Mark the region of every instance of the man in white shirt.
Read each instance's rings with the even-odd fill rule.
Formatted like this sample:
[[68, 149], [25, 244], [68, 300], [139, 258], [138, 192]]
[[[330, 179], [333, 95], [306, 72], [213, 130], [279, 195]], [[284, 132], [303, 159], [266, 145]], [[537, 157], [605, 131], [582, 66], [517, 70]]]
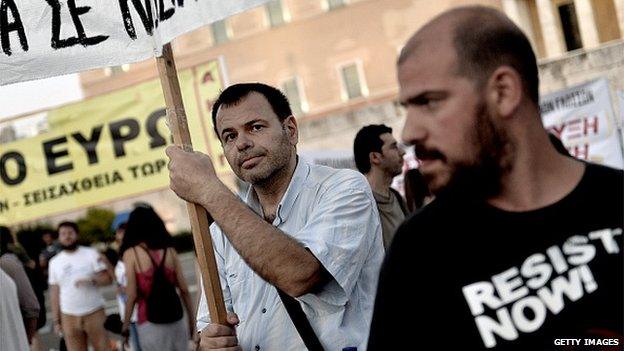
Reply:
[[105, 315], [104, 308], [105, 300], [97, 287], [111, 284], [112, 279], [107, 270], [106, 259], [94, 249], [77, 245], [78, 233], [78, 226], [72, 222], [63, 222], [58, 226], [59, 242], [64, 250], [50, 260], [48, 281], [50, 290], [55, 331], [63, 334], [69, 351], [78, 350], [87, 350], [87, 339], [96, 351], [106, 350], [107, 344], [106, 332], [104, 328]]
[[[378, 273], [383, 255], [379, 217], [370, 188], [362, 174], [349, 170], [340, 170], [309, 164], [297, 157], [298, 128], [286, 98], [279, 90], [260, 83], [232, 85], [222, 93], [213, 108], [213, 124], [222, 144], [228, 163], [239, 177], [252, 185], [243, 202], [226, 188], [217, 178], [210, 158], [200, 153], [188, 153], [176, 147], [169, 147], [171, 187], [181, 198], [204, 206], [216, 221], [211, 230], [224, 297], [229, 314], [228, 326], [211, 323], [204, 296], [198, 310], [198, 330], [202, 330], [200, 349], [263, 350], [306, 350], [305, 346], [280, 298], [300, 307], [324, 349], [339, 350], [349, 347], [365, 349]], [[283, 291], [281, 298], [276, 287]]]

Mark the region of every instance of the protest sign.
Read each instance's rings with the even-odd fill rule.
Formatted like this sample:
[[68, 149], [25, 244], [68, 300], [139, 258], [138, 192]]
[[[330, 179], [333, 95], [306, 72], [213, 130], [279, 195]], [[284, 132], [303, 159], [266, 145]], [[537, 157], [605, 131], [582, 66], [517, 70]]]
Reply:
[[624, 160], [622, 150], [621, 137], [618, 132], [616, 120], [609, 93], [609, 87], [607, 79], [600, 79], [542, 96], [540, 107], [545, 128], [561, 140], [572, 156], [585, 160], [618, 168], [624, 168]]
[[[0, 154], [0, 222], [11, 225], [107, 202], [120, 198], [165, 188], [169, 182], [164, 148], [171, 143], [166, 123], [166, 112], [159, 82], [155, 79], [138, 85], [47, 112], [49, 128], [47, 132], [33, 138], [23, 139], [3, 145]], [[222, 85], [218, 62], [213, 61], [179, 72], [182, 90], [186, 102], [188, 123], [196, 150], [210, 154], [221, 172], [227, 171], [227, 163], [223, 161], [222, 150], [213, 133], [210, 119], [205, 119], [199, 108], [206, 109], [218, 95]], [[210, 75], [210, 80], [202, 79]]]
[[205, 25], [263, 3], [268, 0], [241, 0], [233, 1], [211, 0], [48, 0], [33, 1], [0, 0], [0, 72], [0, 85], [49, 77], [100, 67], [112, 66], [141, 61], [160, 55], [162, 46], [178, 36]]

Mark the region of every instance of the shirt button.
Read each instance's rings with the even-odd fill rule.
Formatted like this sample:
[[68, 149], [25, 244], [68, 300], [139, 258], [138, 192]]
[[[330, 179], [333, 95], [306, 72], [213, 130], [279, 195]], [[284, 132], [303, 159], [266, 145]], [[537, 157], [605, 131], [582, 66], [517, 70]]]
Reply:
[[256, 351], [259, 351], [261, 349], [259, 345], [256, 345], [255, 348]]
[[265, 314], [267, 310], [265, 309], [267, 308], [262, 308], [261, 312], [264, 314], [264, 312]]

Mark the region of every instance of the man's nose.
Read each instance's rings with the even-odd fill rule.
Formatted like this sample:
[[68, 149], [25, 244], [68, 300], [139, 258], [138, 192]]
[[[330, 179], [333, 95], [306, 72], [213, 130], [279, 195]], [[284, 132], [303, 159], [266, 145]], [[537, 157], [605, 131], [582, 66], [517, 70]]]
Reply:
[[250, 148], [253, 147], [253, 143], [251, 139], [244, 133], [241, 133], [238, 137], [236, 141], [236, 146], [239, 151], [242, 151]]
[[424, 140], [427, 136], [427, 131], [423, 121], [422, 117], [417, 115], [416, 113], [408, 109], [404, 125], [401, 136], [402, 142], [407, 145], [413, 145], [418, 143]]

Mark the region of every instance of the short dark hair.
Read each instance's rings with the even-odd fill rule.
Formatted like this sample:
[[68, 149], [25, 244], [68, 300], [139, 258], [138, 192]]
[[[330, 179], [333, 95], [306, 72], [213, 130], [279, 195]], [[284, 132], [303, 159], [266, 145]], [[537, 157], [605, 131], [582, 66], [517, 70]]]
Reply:
[[69, 221], [63, 221], [58, 225], [57, 230], [60, 230], [60, 228], [65, 226], [67, 227], [71, 227], [78, 235], [80, 232], [78, 226], [75, 222]]
[[212, 107], [212, 121], [214, 130], [218, 137], [221, 141], [218, 131], [216, 123], [217, 112], [221, 106], [227, 107], [236, 105], [251, 93], [255, 92], [264, 96], [270, 104], [273, 111], [281, 122], [293, 114], [290, 105], [286, 96], [278, 89], [263, 83], [255, 82], [257, 83], [241, 83], [232, 85], [222, 91]]
[[458, 60], [457, 74], [476, 80], [481, 86], [497, 68], [503, 65], [508, 65], [518, 72], [525, 92], [535, 105], [539, 107], [539, 79], [536, 58], [528, 38], [513, 22], [498, 10], [482, 6], [467, 7], [468, 14], [460, 19], [454, 29], [454, 36], [453, 41]]
[[361, 173], [365, 174], [369, 172], [371, 168], [371, 165], [369, 156], [371, 152], [381, 152], [383, 142], [380, 137], [383, 134], [388, 133], [392, 133], [392, 128], [382, 124], [377, 125], [369, 125], [360, 129], [356, 135], [353, 148], [354, 152], [354, 158], [356, 166]]

